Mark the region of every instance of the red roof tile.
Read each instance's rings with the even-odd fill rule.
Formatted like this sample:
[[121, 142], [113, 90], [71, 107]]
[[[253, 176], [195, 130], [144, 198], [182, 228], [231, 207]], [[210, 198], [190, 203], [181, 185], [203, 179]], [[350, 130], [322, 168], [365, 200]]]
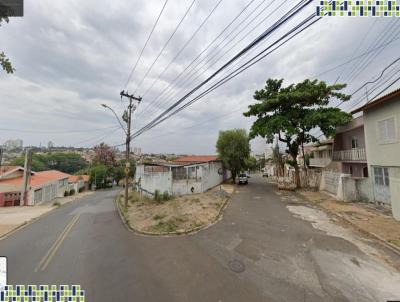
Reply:
[[[29, 185], [33, 187], [43, 185], [52, 181], [60, 180], [66, 178], [67, 178], [71, 175], [55, 170], [48, 170], [50, 171], [45, 171], [37, 172], [33, 175], [31, 176]], [[8, 185], [13, 186], [22, 186], [23, 178], [24, 177], [18, 177], [16, 178], [0, 180], [0, 184]]]

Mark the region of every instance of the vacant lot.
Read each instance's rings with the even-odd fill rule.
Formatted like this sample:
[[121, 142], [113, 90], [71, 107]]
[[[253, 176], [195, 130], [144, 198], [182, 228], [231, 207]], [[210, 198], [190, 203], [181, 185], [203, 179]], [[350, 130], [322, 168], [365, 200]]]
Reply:
[[[197, 230], [207, 226], [214, 222], [218, 217], [221, 210], [224, 206], [232, 192], [234, 187], [231, 185], [223, 185], [212, 189], [205, 193], [173, 197], [168, 200], [163, 200], [157, 201], [151, 198], [138, 194], [138, 192], [130, 192], [128, 210], [123, 212], [126, 220], [130, 227], [135, 230], [143, 233], [156, 234], [183, 233]], [[119, 198], [119, 203], [123, 205], [123, 194]]]

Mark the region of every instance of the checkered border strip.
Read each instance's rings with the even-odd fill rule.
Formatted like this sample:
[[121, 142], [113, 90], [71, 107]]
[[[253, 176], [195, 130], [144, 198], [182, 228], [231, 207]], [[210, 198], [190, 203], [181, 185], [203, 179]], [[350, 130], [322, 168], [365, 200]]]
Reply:
[[367, 0], [351, 1], [327, 1], [323, 0], [325, 1], [320, 1], [316, 8], [316, 12], [318, 16], [342, 16], [365, 17], [400, 17], [400, 0], [387, 0], [371, 1]]
[[17, 286], [10, 285], [6, 285], [4, 289], [0, 294], [0, 302], [85, 302], [85, 291], [81, 289], [81, 285], [58, 285], [60, 286], [54, 285], [15, 285]]

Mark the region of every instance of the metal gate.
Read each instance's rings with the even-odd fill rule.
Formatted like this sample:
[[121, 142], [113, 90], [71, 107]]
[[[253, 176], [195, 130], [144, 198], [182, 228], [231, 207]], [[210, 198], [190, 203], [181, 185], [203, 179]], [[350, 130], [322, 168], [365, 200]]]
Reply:
[[374, 167], [373, 168], [373, 181], [373, 186], [375, 201], [382, 202], [382, 203], [391, 204], [390, 188], [389, 173], [389, 168], [385, 167], [382, 167], [376, 166]]

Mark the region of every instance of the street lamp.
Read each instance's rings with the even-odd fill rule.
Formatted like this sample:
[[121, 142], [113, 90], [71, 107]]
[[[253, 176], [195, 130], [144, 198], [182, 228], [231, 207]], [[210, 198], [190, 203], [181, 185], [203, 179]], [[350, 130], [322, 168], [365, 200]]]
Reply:
[[109, 106], [105, 104], [101, 104], [102, 107], [103, 105], [103, 107], [108, 109], [113, 112], [113, 113], [121, 127], [127, 136], [127, 134], [128, 134], [125, 128], [119, 118], [115, 111], [110, 107]]

